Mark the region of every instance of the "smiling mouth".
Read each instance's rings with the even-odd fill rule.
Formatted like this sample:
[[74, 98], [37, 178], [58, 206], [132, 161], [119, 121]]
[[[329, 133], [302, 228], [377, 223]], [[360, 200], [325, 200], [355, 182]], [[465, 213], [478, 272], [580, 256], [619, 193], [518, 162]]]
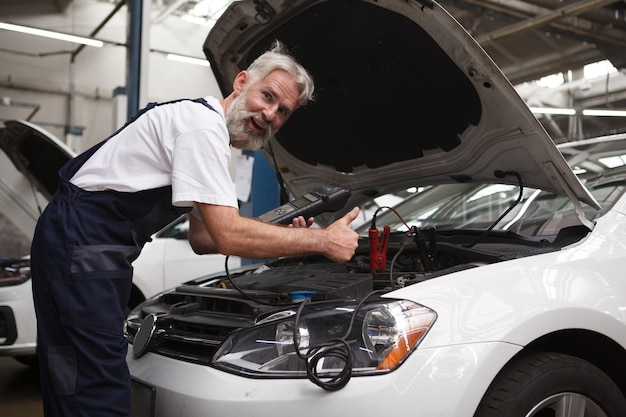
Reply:
[[263, 133], [267, 130], [266, 129], [265, 123], [258, 123], [255, 117], [252, 117], [248, 120], [250, 120], [250, 124], [252, 125], [253, 129], [259, 132], [259, 133]]

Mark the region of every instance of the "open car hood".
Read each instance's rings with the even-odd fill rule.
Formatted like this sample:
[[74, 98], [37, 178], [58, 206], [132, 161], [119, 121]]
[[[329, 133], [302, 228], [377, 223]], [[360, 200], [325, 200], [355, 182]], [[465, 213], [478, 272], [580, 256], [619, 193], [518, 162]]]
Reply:
[[274, 163], [292, 195], [301, 195], [320, 185], [335, 183], [352, 190], [346, 209], [367, 198], [408, 186], [454, 182], [491, 182], [518, 183], [515, 174], [497, 178], [496, 172], [517, 172], [525, 185], [563, 194], [597, 208], [598, 204], [573, 173], [549, 136], [497, 66], [458, 22], [435, 2], [424, 0], [256, 0], [233, 2], [208, 35], [203, 47], [224, 95], [231, 93], [234, 77], [278, 38], [313, 75], [316, 86], [315, 101], [297, 111], [263, 150]]
[[0, 127], [0, 195], [0, 203], [3, 208], [3, 214], [11, 221], [27, 236], [32, 236], [38, 217], [58, 186], [58, 170], [76, 154], [58, 139], [48, 132], [30, 123], [23, 121], [12, 120], [4, 122]]

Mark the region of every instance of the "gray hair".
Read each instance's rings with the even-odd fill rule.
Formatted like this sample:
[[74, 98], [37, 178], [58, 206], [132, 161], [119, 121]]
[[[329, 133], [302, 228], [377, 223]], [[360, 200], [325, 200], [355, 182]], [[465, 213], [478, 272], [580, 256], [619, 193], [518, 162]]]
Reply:
[[296, 61], [294, 57], [290, 55], [284, 45], [280, 41], [276, 40], [270, 49], [258, 57], [247, 69], [251, 77], [262, 79], [275, 70], [283, 70], [292, 76], [298, 87], [300, 94], [298, 100], [298, 105], [303, 106], [313, 99], [314, 87], [314, 83], [312, 78], [305, 68]]

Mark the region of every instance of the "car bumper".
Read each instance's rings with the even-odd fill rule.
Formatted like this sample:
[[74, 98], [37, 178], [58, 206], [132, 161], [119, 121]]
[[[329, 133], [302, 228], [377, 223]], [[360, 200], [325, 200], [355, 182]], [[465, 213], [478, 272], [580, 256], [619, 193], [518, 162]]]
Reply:
[[19, 356], [35, 354], [36, 348], [36, 320], [32, 296], [31, 283], [30, 280], [22, 284], [14, 286], [0, 287], [0, 356]]
[[136, 415], [162, 417], [181, 415], [188, 417], [203, 416], [251, 416], [260, 417], [340, 415], [344, 417], [377, 417], [402, 410], [421, 417], [440, 416], [471, 417], [484, 393], [495, 375], [520, 348], [511, 344], [499, 343], [479, 343], [416, 350], [399, 369], [387, 375], [353, 377], [343, 389], [333, 392], [326, 391], [306, 379], [256, 379], [240, 377], [206, 366], [191, 364], [150, 353], [138, 359], [134, 359], [130, 349], [127, 359], [135, 385], [133, 409]]

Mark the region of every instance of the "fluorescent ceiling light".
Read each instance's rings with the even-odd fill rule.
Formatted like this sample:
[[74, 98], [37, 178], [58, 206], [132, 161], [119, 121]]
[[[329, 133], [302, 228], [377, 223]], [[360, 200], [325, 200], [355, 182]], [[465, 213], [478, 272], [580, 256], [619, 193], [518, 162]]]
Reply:
[[[620, 117], [626, 117], [626, 110], [595, 109], [585, 109], [581, 111], [582, 115], [587, 116], [597, 116]], [[557, 108], [535, 107], [529, 107], [532, 113], [537, 114], [544, 114], [567, 115], [575, 115], [577, 110], [569, 108]]]
[[2, 29], [40, 36], [50, 38], [71, 42], [96, 47], [101, 47], [105, 44], [103, 41], [67, 34], [24, 26], [11, 24], [3, 22], [0, 22], [0, 29]]
[[620, 155], [622, 156], [616, 156], [600, 158], [597, 160], [602, 163], [609, 168], [614, 168], [622, 166], [626, 165], [625, 164], [624, 155]]
[[577, 112], [573, 109], [567, 108], [555, 108], [535, 107], [529, 107], [529, 108], [533, 113], [544, 114], [568, 115], [575, 115], [576, 113]]
[[607, 110], [609, 109], [602, 110], [586, 109], [588, 110], [583, 110], [582, 114], [586, 116], [605, 116], [622, 117], [626, 117], [626, 111], [624, 110]]
[[207, 60], [196, 58], [173, 54], [170, 53], [166, 55], [167, 59], [175, 61], [187, 63], [209, 67], [211, 65], [210, 64]]

